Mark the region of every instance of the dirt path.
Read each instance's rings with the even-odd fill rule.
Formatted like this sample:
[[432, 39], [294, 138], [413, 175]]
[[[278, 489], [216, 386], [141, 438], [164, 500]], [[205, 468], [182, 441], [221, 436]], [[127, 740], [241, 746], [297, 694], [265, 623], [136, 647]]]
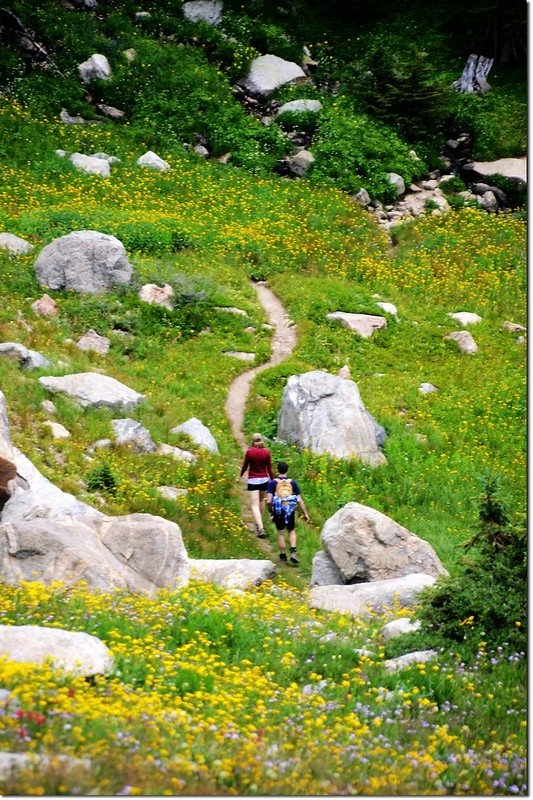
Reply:
[[225, 406], [225, 410], [233, 435], [238, 443], [245, 449], [247, 443], [244, 435], [243, 426], [245, 408], [251, 383], [257, 374], [280, 363], [290, 355], [295, 346], [297, 339], [295, 329], [288, 326], [287, 314], [282, 304], [269, 288], [264, 283], [254, 283], [253, 286], [257, 293], [259, 301], [267, 313], [269, 324], [273, 326], [272, 353], [270, 360], [237, 376], [230, 386]]
[[[282, 304], [269, 288], [264, 283], [254, 283], [253, 286], [257, 293], [259, 301], [267, 313], [269, 324], [273, 326], [274, 332], [272, 339], [272, 355], [268, 361], [237, 376], [230, 386], [225, 406], [225, 411], [234, 437], [244, 450], [248, 446], [243, 429], [244, 413], [251, 384], [256, 375], [265, 370], [282, 362], [290, 355], [296, 344], [297, 339], [295, 329], [289, 326], [286, 312]], [[244, 523], [253, 533], [255, 529], [249, 499], [244, 482], [238, 484], [239, 497], [241, 508], [241, 515]], [[273, 549], [268, 540], [257, 540], [257, 544], [266, 555], [272, 557]], [[283, 567], [284, 571], [289, 568]]]

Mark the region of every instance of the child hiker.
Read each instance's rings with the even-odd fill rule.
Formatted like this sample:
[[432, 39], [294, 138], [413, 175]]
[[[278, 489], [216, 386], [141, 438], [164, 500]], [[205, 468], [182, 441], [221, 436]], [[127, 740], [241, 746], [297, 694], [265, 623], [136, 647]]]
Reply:
[[287, 562], [285, 535], [285, 529], [288, 533], [290, 550], [290, 563], [296, 565], [300, 563], [297, 554], [297, 549], [295, 523], [295, 517], [296, 507], [299, 506], [306, 521], [310, 520], [296, 481], [287, 477], [288, 467], [287, 462], [279, 461], [277, 465], [279, 476], [269, 482], [267, 490], [267, 505], [272, 516], [272, 520], [278, 532], [279, 559], [283, 562]]

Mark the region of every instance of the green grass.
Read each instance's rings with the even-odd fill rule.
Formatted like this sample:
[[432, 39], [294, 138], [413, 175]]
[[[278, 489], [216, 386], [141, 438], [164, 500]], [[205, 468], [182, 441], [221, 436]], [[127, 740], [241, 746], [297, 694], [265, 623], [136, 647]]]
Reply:
[[[266, 557], [243, 523], [235, 481], [242, 455], [230, 432], [223, 408], [230, 382], [248, 366], [223, 355], [225, 350], [255, 351], [257, 364], [268, 360], [272, 341], [250, 279], [266, 279], [297, 325], [298, 345], [289, 360], [260, 374], [253, 384], [245, 416], [246, 434], [259, 429], [270, 441], [274, 459], [285, 458], [301, 487], [313, 524], [298, 521], [300, 567], [275, 583], [242, 595], [198, 583], [151, 599], [30, 584], [2, 591], [0, 618], [6, 624], [34, 623], [84, 630], [103, 638], [117, 659], [113, 675], [90, 684], [44, 668], [4, 664], [3, 685], [15, 692], [23, 713], [2, 716], [1, 749], [85, 755], [92, 760], [91, 777], [69, 776], [59, 767], [14, 779], [0, 788], [10, 794], [427, 794], [525, 794], [524, 658], [513, 637], [500, 651], [487, 652], [481, 631], [475, 631], [476, 656], [467, 660], [461, 641], [439, 654], [435, 668], [420, 665], [395, 675], [385, 671], [382, 660], [415, 644], [415, 639], [383, 646], [378, 630], [384, 619], [357, 620], [309, 610], [305, 591], [324, 521], [347, 502], [358, 501], [384, 512], [432, 544], [454, 578], [477, 524], [479, 495], [486, 472], [497, 473], [514, 523], [525, 507], [525, 346], [500, 328], [505, 319], [525, 324], [525, 224], [519, 216], [468, 209], [395, 227], [392, 241], [340, 188], [352, 190], [369, 177], [381, 193], [384, 173], [392, 168], [412, 177], [407, 143], [393, 131], [314, 87], [305, 93], [324, 102], [317, 162], [309, 181], [286, 181], [267, 174], [285, 148], [274, 126], [267, 129], [245, 115], [229, 90], [260, 42], [287, 58], [299, 44], [299, 27], [287, 38], [277, 10], [264, 11], [264, 25], [234, 12], [227, 24], [239, 41], [227, 43], [221, 33], [183, 23], [165, 1], [142, 27], [133, 23], [134, 4], [120, 4], [102, 20], [43, 4], [26, 17], [48, 44], [62, 30], [54, 55], [66, 78], [33, 72], [13, 84], [19, 99], [3, 98], [0, 110], [0, 229], [21, 235], [37, 246], [34, 255], [17, 259], [0, 252], [0, 337], [40, 351], [55, 363], [51, 369], [27, 373], [0, 359], [0, 387], [6, 396], [13, 441], [52, 482], [111, 515], [146, 512], [178, 522], [190, 557]], [[288, 376], [319, 368], [334, 372], [348, 363], [366, 406], [388, 432], [382, 468], [298, 451], [275, 440], [282, 393]], [[68, 440], [53, 441], [41, 403], [48, 395], [36, 378], [99, 369], [147, 396], [134, 415], [155, 439], [195, 451], [200, 460], [193, 466], [154, 454], [139, 455], [115, 446], [89, 454], [91, 443], [112, 436], [111, 411], [82, 409], [56, 394], [57, 419], [72, 433]], [[43, 293], [32, 268], [39, 250], [58, 236], [84, 227], [116, 235], [124, 242], [135, 271], [131, 286], [97, 297], [50, 290], [60, 309], [55, 319], [35, 317], [30, 305]], [[66, 126], [56, 122], [60, 106], [91, 116], [73, 67], [95, 49], [109, 54], [116, 76], [107, 86], [94, 87], [117, 105], [127, 97], [131, 117], [125, 124]], [[496, 82], [493, 97], [458, 101], [466, 120], [478, 120], [478, 152], [492, 158], [505, 144], [521, 153], [520, 88], [505, 97]], [[399, 308], [385, 329], [365, 341], [325, 317], [332, 310], [380, 313], [375, 293]], [[78, 172], [55, 149], [90, 153], [101, 149], [121, 158], [108, 181]], [[463, 310], [476, 311], [484, 320], [470, 329], [480, 349], [475, 356], [463, 356], [445, 336], [459, 327], [446, 314]], [[216, 436], [221, 456], [207, 454], [169, 430], [192, 416], [198, 416]], [[140, 302], [138, 287], [149, 282], [176, 286], [176, 305], [171, 311]], [[230, 165], [200, 161], [182, 147], [197, 132], [208, 134], [214, 154], [232, 150]], [[107, 357], [80, 351], [74, 342], [90, 327], [112, 340]], [[320, 43], [320, 75], [329, 69], [347, 85], [354, 76], [332, 57], [332, 44]], [[151, 146], [172, 165], [164, 175], [137, 168], [135, 159]], [[131, 70], [121, 61], [120, 50], [134, 44], [141, 56]], [[161, 484], [189, 489], [177, 502], [161, 498]], [[111, 490], [91, 482], [104, 468], [116, 481]], [[436, 384], [439, 393], [423, 396], [417, 391], [422, 380]], [[238, 306], [248, 317], [219, 313], [218, 306]], [[278, 93], [279, 101], [299, 96], [294, 86]], [[503, 144], [491, 121], [502, 114]], [[268, 539], [275, 559], [275, 532], [268, 525]], [[157, 75], [163, 83], [160, 97], [150, 80]], [[371, 658], [353, 653], [361, 646], [372, 650]], [[442, 44], [441, 30], [430, 41]]]
[[[524, 323], [524, 225], [512, 216], [493, 217], [471, 209], [402, 226], [395, 251], [362, 210], [339, 192], [273, 179], [255, 179], [231, 168], [199, 164], [186, 156], [173, 159], [170, 173], [156, 174], [135, 167], [131, 142], [110, 125], [94, 131], [67, 130], [43, 119], [34, 122], [20, 106], [6, 104], [2, 119], [28, 133], [32, 130], [50, 150], [55, 136], [68, 149], [82, 146], [79, 137], [93, 137], [92, 147], [119, 153], [124, 159], [108, 181], [81, 174], [53, 155], [5, 172], [4, 226], [40, 246], [71, 229], [89, 227], [119, 236], [136, 230], [131, 256], [136, 276], [131, 287], [99, 298], [54, 291], [61, 312], [53, 321], [35, 317], [28, 306], [42, 293], [33, 274], [33, 256], [16, 259], [1, 255], [3, 272], [2, 335], [65, 362], [57, 374], [100, 368], [147, 396], [136, 416], [151, 431], [154, 441], [188, 446], [186, 441], [170, 441], [168, 430], [191, 416], [199, 416], [219, 441], [221, 459], [202, 459], [200, 469], [185, 468], [156, 455], [134, 456], [121, 450], [97, 453], [93, 466], [110, 457], [118, 482], [117, 495], [105, 499], [110, 514], [144, 510], [168, 514], [183, 527], [190, 554], [244, 555], [258, 551], [238, 519], [238, 502], [231, 485], [240, 458], [222, 409], [230, 381], [244, 366], [221, 353], [228, 349], [256, 352], [256, 364], [269, 359], [270, 335], [261, 328], [266, 319], [248, 279], [266, 278], [298, 325], [299, 343], [290, 360], [259, 375], [252, 390], [246, 418], [247, 432], [259, 429], [273, 441], [284, 384], [288, 375], [318, 368], [334, 372], [348, 363], [366, 405], [390, 435], [384, 449], [389, 463], [379, 469], [329, 460], [273, 443], [274, 456], [288, 458], [310, 508], [314, 526], [299, 525], [303, 576], [308, 576], [323, 521], [345, 503], [354, 499], [379, 509], [432, 543], [450, 570], [458, 557], [457, 545], [472, 532], [480, 480], [488, 466], [501, 475], [504, 494], [518, 512], [522, 509], [525, 461], [523, 437], [525, 349], [500, 328], [505, 318]], [[73, 434], [70, 440], [54, 444], [39, 405], [45, 394], [32, 375], [21, 374], [11, 363], [0, 363], [15, 441], [63, 488], [80, 492], [79, 477], [88, 471], [84, 455], [92, 441], [110, 436], [109, 412], [80, 412], [68, 400], [58, 400], [58, 418]], [[387, 328], [365, 341], [325, 318], [329, 310], [379, 313], [375, 293], [398, 306], [398, 321], [389, 316]], [[474, 357], [463, 356], [444, 335], [458, 327], [446, 314], [464, 309], [478, 312], [484, 321], [471, 329], [480, 349]], [[180, 285], [178, 306], [172, 312], [140, 302], [135, 291], [144, 281]], [[113, 340], [107, 357], [80, 352], [73, 343], [90, 327]], [[159, 497], [156, 486], [172, 482], [172, 471], [176, 481], [192, 490], [187, 499], [174, 504]], [[219, 305], [235, 305], [247, 311], [247, 319], [215, 311]], [[185, 245], [172, 253], [167, 231], [179, 231]], [[437, 385], [439, 393], [422, 397], [417, 388], [423, 380]], [[33, 326], [31, 332], [19, 327], [19, 310]], [[57, 464], [57, 449], [68, 466]], [[130, 335], [119, 338], [117, 327]]]

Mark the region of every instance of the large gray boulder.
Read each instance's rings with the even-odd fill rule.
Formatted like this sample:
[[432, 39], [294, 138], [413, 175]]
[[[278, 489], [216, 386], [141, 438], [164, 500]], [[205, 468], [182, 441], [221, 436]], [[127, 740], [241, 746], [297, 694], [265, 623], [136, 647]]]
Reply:
[[248, 559], [191, 559], [189, 563], [190, 567], [190, 578], [213, 583], [228, 588], [247, 589], [257, 586], [273, 578], [276, 572], [276, 566], [270, 560]]
[[489, 162], [473, 162], [473, 168], [479, 175], [488, 176], [498, 174], [510, 178], [519, 180], [523, 182], [527, 182], [527, 157], [519, 158], [504, 158]]
[[122, 589], [151, 595], [159, 588], [172, 588], [188, 582], [188, 559], [179, 527], [173, 522], [148, 514], [135, 514], [118, 517], [108, 517], [101, 512], [60, 489], [47, 480], [23, 454], [11, 445], [4, 397], [0, 392], [0, 476], [9, 478], [7, 502], [0, 504], [0, 581], [17, 586], [22, 580], [49, 583], [59, 579], [69, 586], [84, 580], [90, 589], [106, 591]]
[[97, 79], [102, 80], [108, 80], [111, 76], [111, 69], [107, 57], [101, 54], [94, 53], [90, 58], [78, 65], [78, 72], [81, 79], [84, 83], [89, 83], [93, 80]]
[[371, 616], [376, 612], [384, 612], [398, 605], [404, 608], [410, 608], [416, 604], [418, 596], [422, 590], [433, 585], [436, 581], [433, 576], [417, 573], [400, 578], [339, 586], [335, 585], [317, 586], [310, 589], [310, 607], [347, 614], [354, 616]]
[[4, 394], [0, 390], [0, 511], [13, 492], [17, 476], [17, 467], [15, 463], [15, 450], [12, 445], [8, 420], [6, 403]]
[[18, 585], [22, 581], [39, 581], [47, 584], [59, 580], [69, 586], [84, 580], [91, 590], [112, 591], [119, 589], [151, 595], [158, 589], [180, 586], [188, 581], [189, 568], [187, 555], [178, 524], [150, 514], [133, 514], [121, 517], [90, 516], [47, 518], [38, 518], [8, 522], [0, 522], [0, 579], [9, 585]]
[[182, 5], [182, 10], [184, 15], [187, 20], [194, 22], [202, 21], [216, 26], [221, 22], [222, 18], [223, 3], [219, 0], [190, 0]]
[[277, 56], [271, 54], [267, 54], [258, 57], [252, 61], [249, 73], [247, 77], [244, 81], [244, 86], [250, 93], [263, 96], [270, 94], [276, 89], [288, 83], [298, 80], [304, 80], [306, 76], [302, 68], [296, 63], [287, 61]]
[[175, 434], [179, 433], [183, 433], [187, 435], [197, 444], [201, 447], [215, 454], [219, 453], [218, 445], [214, 437], [206, 426], [197, 418], [193, 417], [180, 425], [172, 428], [170, 432]]
[[347, 504], [326, 521], [321, 533], [321, 543], [325, 552], [337, 567], [340, 572], [344, 583], [356, 583], [395, 579], [416, 573], [422, 573], [436, 577], [447, 573], [431, 545], [377, 510], [359, 503], [352, 502]]
[[[71, 289], [83, 293], [97, 293], [106, 291], [120, 284], [126, 284], [131, 280], [132, 268], [123, 245], [116, 237], [95, 231], [75, 231], [53, 241], [42, 250], [35, 263], [36, 277], [41, 285], [54, 289]], [[103, 164], [108, 162], [98, 160]]]
[[278, 425], [277, 439], [320, 454], [326, 453], [339, 458], [358, 458], [373, 467], [387, 462], [378, 446], [375, 423], [363, 404], [356, 383], [339, 376], [316, 370], [299, 376], [290, 376], [284, 391]]
[[39, 378], [39, 383], [51, 393], [63, 393], [74, 398], [82, 407], [105, 407], [129, 412], [144, 400], [144, 396], [111, 377], [93, 372], [70, 374], [62, 377], [46, 376]]
[[0, 656], [6, 656], [10, 661], [41, 665], [50, 658], [55, 669], [59, 669], [72, 674], [87, 677], [110, 672], [113, 666], [113, 659], [107, 646], [95, 636], [85, 633], [33, 625], [0, 625]]
[[79, 500], [69, 493], [65, 492], [45, 478], [28, 458], [16, 448], [11, 448], [11, 460], [15, 467], [15, 480], [11, 487], [11, 495], [2, 510], [0, 518], [2, 522], [30, 521], [36, 519], [51, 519], [104, 518], [102, 512]]
[[19, 366], [27, 370], [31, 370], [51, 367], [51, 362], [44, 356], [38, 352], [27, 348], [19, 343], [11, 342], [0, 343], [0, 357], [9, 359], [13, 361]]

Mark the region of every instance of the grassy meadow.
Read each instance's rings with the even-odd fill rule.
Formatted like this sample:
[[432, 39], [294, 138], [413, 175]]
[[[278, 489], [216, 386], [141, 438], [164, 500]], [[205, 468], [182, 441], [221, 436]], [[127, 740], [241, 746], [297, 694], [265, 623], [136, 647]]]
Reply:
[[[255, 352], [257, 364], [269, 360], [271, 332], [250, 281], [266, 280], [297, 325], [298, 345], [288, 361], [259, 375], [252, 387], [245, 419], [246, 432], [263, 431], [276, 458], [288, 460], [302, 490], [313, 524], [298, 521], [300, 565], [254, 591], [239, 593], [192, 581], [188, 587], [149, 598], [27, 583], [1, 589], [1, 624], [40, 624], [94, 633], [108, 645], [116, 659], [114, 674], [90, 682], [43, 667], [0, 661], [1, 683], [17, 701], [0, 716], [0, 750], [88, 757], [92, 769], [68, 769], [56, 759], [0, 782], [2, 793], [26, 795], [493, 795], [526, 794], [526, 659], [520, 638], [489, 647], [490, 631], [476, 630], [474, 656], [467, 660], [460, 643], [441, 650], [436, 661], [390, 674], [382, 662], [398, 650], [382, 642], [379, 628], [399, 611], [365, 620], [311, 610], [306, 602], [311, 565], [325, 520], [346, 503], [355, 500], [380, 510], [431, 543], [452, 576], [461, 568], [464, 544], [476, 531], [483, 478], [496, 474], [513, 523], [521, 522], [525, 508], [526, 345], [501, 327], [505, 320], [525, 325], [526, 223], [520, 214], [489, 215], [469, 207], [396, 227], [391, 240], [349, 196], [330, 186], [273, 177], [200, 159], [173, 145], [157, 151], [172, 167], [163, 174], [137, 167], [134, 162], [151, 144], [139, 125], [67, 126], [11, 97], [0, 99], [2, 178], [0, 189], [0, 228], [30, 240], [37, 248], [31, 256], [0, 255], [0, 334], [3, 341], [19, 342], [55, 361], [53, 369], [22, 372], [12, 361], [0, 359], [0, 388], [5, 393], [13, 441], [53, 483], [112, 515], [146, 511], [178, 522], [191, 558], [265, 557], [243, 521], [235, 482], [242, 456], [223, 413], [228, 385], [247, 365], [222, 354], [228, 349]], [[299, 451], [276, 440], [277, 418], [286, 377], [317, 368], [334, 372], [347, 363], [367, 408], [387, 431], [386, 465], [376, 468]], [[123, 241], [135, 270], [131, 286], [99, 297], [49, 290], [60, 310], [54, 319], [35, 316], [30, 305], [43, 294], [32, 269], [39, 249], [61, 234], [86, 228], [113, 234]], [[167, 442], [196, 452], [200, 459], [192, 465], [154, 454], [137, 455], [118, 447], [87, 452], [95, 440], [112, 437], [111, 412], [82, 409], [56, 394], [57, 418], [72, 434], [67, 440], [53, 440], [41, 402], [48, 397], [37, 377], [100, 370], [147, 396], [134, 416], [149, 429], [156, 444]], [[387, 315], [388, 327], [366, 341], [325, 317], [331, 311], [379, 313], [378, 298], [396, 304], [398, 317]], [[104, 151], [121, 159], [108, 180], [80, 173], [54, 149], [85, 152]], [[169, 430], [194, 415], [200, 418], [218, 439], [220, 457], [206, 454]], [[464, 356], [445, 335], [461, 327], [446, 315], [459, 310], [479, 313], [483, 321], [470, 329], [480, 351]], [[140, 302], [136, 290], [147, 282], [174, 285], [177, 306], [170, 310]], [[112, 340], [108, 356], [79, 351], [74, 342], [91, 327]], [[94, 472], [105, 466], [113, 473], [115, 489], [89, 488]], [[189, 492], [173, 502], [158, 494], [160, 485], [180, 486]], [[218, 311], [224, 305], [244, 309], [247, 318]], [[422, 396], [419, 383], [432, 382], [439, 392]], [[267, 540], [276, 561], [275, 534], [270, 526]], [[526, 615], [508, 623], [522, 634]], [[465, 608], [464, 631], [473, 625]]]

